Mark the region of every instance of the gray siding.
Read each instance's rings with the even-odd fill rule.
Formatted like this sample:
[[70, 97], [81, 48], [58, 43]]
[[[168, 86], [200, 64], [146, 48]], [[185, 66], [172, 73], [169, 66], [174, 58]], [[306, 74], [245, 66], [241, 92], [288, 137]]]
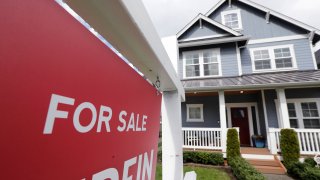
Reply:
[[270, 23], [266, 23], [265, 17], [265, 13], [259, 10], [253, 8], [240, 2], [232, 1], [232, 7], [229, 7], [227, 3], [225, 3], [209, 16], [212, 19], [221, 23], [221, 12], [228, 10], [241, 9], [240, 14], [241, 12], [243, 30], [241, 31], [244, 35], [248, 35], [252, 37], [252, 39], [270, 38], [273, 37], [286, 36], [300, 34], [306, 34], [306, 31], [298, 27], [280, 19], [272, 16], [270, 18]]
[[236, 51], [236, 47], [235, 43], [229, 43], [227, 44], [216, 45], [204, 46], [187, 48], [183, 48], [179, 50], [179, 54], [178, 71], [179, 76], [182, 80], [183, 76], [183, 52], [188, 51], [217, 48], [220, 48], [221, 62], [222, 76], [235, 76], [239, 75], [238, 68]]
[[265, 90], [265, 97], [267, 113], [268, 123], [269, 127], [279, 128], [278, 123], [277, 114], [276, 110], [275, 101], [273, 101], [277, 98], [276, 91], [274, 90]]
[[243, 74], [251, 74], [252, 72], [252, 65], [251, 60], [250, 53], [249, 49], [252, 48], [262, 47], [273, 46], [284, 45], [293, 44], [294, 46], [294, 50], [297, 63], [297, 68], [300, 70], [314, 70], [314, 67], [312, 55], [309, 43], [310, 43], [308, 39], [299, 39], [297, 40], [293, 40], [278, 42], [267, 43], [255, 44], [247, 45], [247, 47], [243, 49], [240, 50], [241, 56], [241, 62], [242, 66]]
[[179, 40], [183, 40], [193, 38], [197, 38], [201, 37], [212, 36], [222, 34], [230, 34], [226, 32], [225, 31], [218, 28], [204, 21], [202, 21], [202, 28], [200, 28], [199, 22], [197, 22], [186, 31], [183, 35], [179, 37]]
[[[279, 128], [276, 108], [275, 103], [275, 99], [277, 99], [277, 95], [275, 90], [265, 90], [265, 96], [267, 112], [268, 119], [268, 123], [269, 127]], [[299, 89], [286, 89], [285, 91], [286, 97], [287, 99], [306, 98], [320, 98], [320, 88], [303, 88]]]
[[[181, 111], [182, 113], [182, 127], [220, 127], [220, 124], [218, 123], [220, 119], [219, 112], [219, 101], [218, 96], [210, 96], [206, 97], [186, 97], [186, 102], [182, 103]], [[186, 108], [186, 104], [203, 104], [203, 106], [204, 122], [187, 122], [186, 119], [187, 112]]]

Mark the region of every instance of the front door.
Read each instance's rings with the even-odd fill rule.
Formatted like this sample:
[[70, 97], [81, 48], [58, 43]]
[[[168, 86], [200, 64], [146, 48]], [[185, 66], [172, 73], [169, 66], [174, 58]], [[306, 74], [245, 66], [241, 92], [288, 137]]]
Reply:
[[250, 146], [250, 135], [248, 117], [248, 108], [246, 107], [242, 107], [244, 108], [231, 108], [231, 116], [232, 126], [235, 127], [239, 127], [240, 129], [239, 136], [240, 134], [240, 145], [243, 146]]

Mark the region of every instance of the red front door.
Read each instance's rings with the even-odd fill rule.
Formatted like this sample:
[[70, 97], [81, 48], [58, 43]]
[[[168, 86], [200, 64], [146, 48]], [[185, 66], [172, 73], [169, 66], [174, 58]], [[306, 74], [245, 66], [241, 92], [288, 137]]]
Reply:
[[239, 136], [240, 134], [240, 142], [241, 146], [250, 146], [250, 136], [248, 118], [248, 108], [244, 107], [245, 108], [231, 108], [231, 114], [232, 126], [235, 127], [239, 127], [240, 129]]

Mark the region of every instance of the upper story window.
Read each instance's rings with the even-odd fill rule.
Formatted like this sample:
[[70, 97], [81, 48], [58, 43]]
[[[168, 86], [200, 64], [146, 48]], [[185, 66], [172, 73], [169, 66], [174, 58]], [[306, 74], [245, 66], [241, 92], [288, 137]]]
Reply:
[[220, 52], [220, 50], [218, 49], [211, 49], [209, 50], [183, 52], [183, 56], [184, 78], [203, 77], [220, 76], [221, 74]]
[[233, 10], [225, 11], [221, 12], [222, 22], [222, 24], [231, 28], [235, 30], [242, 30], [242, 25], [240, 9], [236, 9], [238, 10]]
[[296, 68], [296, 62], [294, 50], [293, 45], [286, 45], [282, 46], [276, 46], [270, 47], [256, 48], [250, 49], [250, 51], [252, 62], [252, 66], [253, 72], [264, 72], [282, 70], [291, 70]]

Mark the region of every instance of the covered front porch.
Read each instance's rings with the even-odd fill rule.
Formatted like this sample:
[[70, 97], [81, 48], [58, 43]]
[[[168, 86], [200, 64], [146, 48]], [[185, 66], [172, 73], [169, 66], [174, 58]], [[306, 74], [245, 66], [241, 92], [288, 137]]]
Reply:
[[[254, 147], [252, 135], [262, 135], [266, 139], [265, 146], [272, 155], [281, 155], [280, 138], [280, 130], [283, 128], [294, 128], [298, 135], [300, 146], [301, 155], [312, 155], [320, 153], [320, 85], [313, 85], [320, 82], [311, 78], [316, 78], [320, 79], [320, 74], [318, 70], [310, 74], [310, 86], [302, 85], [302, 83], [306, 84], [306, 77], [302, 76], [301, 72], [291, 73], [275, 73], [263, 82], [257, 75], [251, 75], [246, 77], [214, 79], [192, 80], [185, 81], [184, 85], [186, 90], [186, 102], [182, 104], [183, 148], [216, 150], [226, 152], [226, 134], [228, 128], [237, 127], [239, 134], [241, 147]], [[281, 82], [286, 80], [291, 81], [290, 83]]]

